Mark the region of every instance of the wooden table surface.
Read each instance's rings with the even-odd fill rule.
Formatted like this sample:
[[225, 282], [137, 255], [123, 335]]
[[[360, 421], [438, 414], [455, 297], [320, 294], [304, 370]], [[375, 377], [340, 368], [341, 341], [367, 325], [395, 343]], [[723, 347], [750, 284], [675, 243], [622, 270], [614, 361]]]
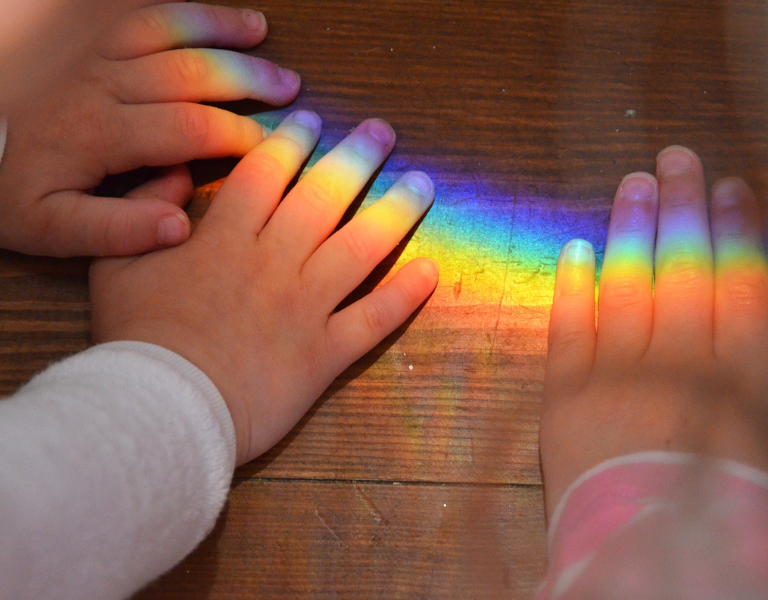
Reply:
[[[688, 144], [702, 155], [710, 184], [718, 175], [739, 174], [753, 184], [762, 200], [768, 190], [768, 6], [759, 0], [262, 0], [220, 0], [222, 4], [260, 8], [271, 22], [270, 38], [254, 53], [300, 71], [304, 88], [295, 106], [317, 109], [327, 124], [319, 152], [325, 152], [358, 122], [371, 115], [387, 119], [399, 133], [398, 146], [369, 194], [374, 198], [405, 169], [422, 168], [434, 178], [438, 189], [436, 204], [409, 241], [376, 274], [371, 286], [395, 263], [420, 255], [432, 256], [443, 266], [439, 288], [418, 315], [337, 380], [293, 432], [270, 453], [236, 472], [229, 503], [212, 535], [182, 565], [138, 595], [141, 600], [265, 598], [531, 598], [545, 569], [545, 532], [537, 442], [548, 312], [558, 248], [572, 236], [590, 239], [601, 256], [613, 190], [626, 172], [653, 169], [655, 153], [670, 143]], [[56, 261], [4, 253], [0, 255], [0, 339], [2, 392], [10, 393], [48, 363], [89, 346], [89, 319], [86, 260]], [[195, 165], [199, 187], [190, 212], [199, 217], [230, 161]], [[241, 102], [236, 110], [260, 114], [265, 107]], [[256, 117], [274, 124], [286, 111]]]

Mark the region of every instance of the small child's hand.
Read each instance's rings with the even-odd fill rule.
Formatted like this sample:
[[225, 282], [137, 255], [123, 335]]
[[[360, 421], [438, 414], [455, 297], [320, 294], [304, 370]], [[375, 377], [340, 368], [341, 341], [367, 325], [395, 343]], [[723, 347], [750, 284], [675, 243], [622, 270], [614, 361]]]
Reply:
[[117, 174], [143, 166], [175, 166], [197, 158], [243, 156], [263, 140], [264, 132], [255, 121], [199, 102], [256, 99], [273, 104], [287, 104], [299, 94], [300, 76], [264, 60], [235, 52], [201, 47], [216, 46], [247, 48], [262, 42], [268, 30], [261, 12], [179, 2], [140, 9], [125, 16], [105, 40], [66, 82], [45, 96], [9, 114], [8, 144], [0, 170], [0, 246], [18, 251], [57, 256], [88, 255], [132, 255], [182, 243], [189, 236], [189, 221], [181, 207], [190, 199], [192, 187], [188, 171], [183, 166], [132, 194], [130, 198], [95, 198], [90, 194], [108, 174]]
[[248, 461], [270, 448], [291, 429], [334, 378], [400, 325], [434, 290], [438, 276], [435, 263], [420, 258], [404, 266], [391, 280], [341, 311], [333, 311], [401, 241], [432, 203], [435, 191], [429, 177], [416, 171], [401, 178], [386, 195], [333, 234], [344, 213], [394, 147], [394, 131], [383, 121], [367, 120], [330, 153], [321, 159], [281, 202], [284, 191], [319, 139], [320, 121], [316, 114], [301, 110], [285, 120], [272, 135], [242, 160], [220, 189], [208, 211], [185, 245], [133, 259], [106, 259], [95, 262], [91, 274], [94, 341], [136, 340], [162, 345], [188, 359], [210, 377], [228, 404], [236, 429], [238, 465]]
[[541, 426], [541, 453], [548, 512], [554, 509], [568, 485], [588, 469], [608, 459], [640, 451], [679, 451], [732, 459], [764, 469], [768, 466], [766, 435], [768, 409], [768, 275], [757, 203], [751, 190], [739, 179], [722, 179], [712, 189], [711, 214], [709, 218], [703, 172], [698, 156], [686, 149], [672, 146], [658, 155], [657, 179], [643, 172], [627, 176], [619, 187], [613, 208], [599, 291], [599, 321], [596, 332], [594, 291], [595, 257], [590, 244], [576, 239], [565, 246], [560, 256], [550, 327], [549, 350]]

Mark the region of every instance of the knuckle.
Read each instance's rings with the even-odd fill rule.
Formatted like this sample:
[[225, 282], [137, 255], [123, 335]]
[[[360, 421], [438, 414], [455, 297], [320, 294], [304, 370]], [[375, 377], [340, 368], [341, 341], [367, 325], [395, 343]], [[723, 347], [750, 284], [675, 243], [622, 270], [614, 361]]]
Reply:
[[[393, 222], [398, 223], [407, 223], [415, 221], [414, 210], [405, 202], [385, 199], [383, 206], [389, 219]], [[382, 200], [377, 201], [382, 203]]]
[[202, 83], [210, 80], [212, 75], [212, 71], [210, 63], [203, 52], [198, 50], [187, 49], [185, 50], [180, 50], [171, 54], [171, 67], [177, 76], [179, 83], [187, 87], [194, 88], [198, 87]]
[[696, 196], [687, 191], [679, 190], [675, 193], [669, 194], [664, 201], [664, 211], [668, 212], [671, 215], [676, 216], [691, 215], [695, 206], [699, 201]]
[[137, 231], [132, 226], [131, 220], [119, 212], [113, 211], [100, 219], [89, 222], [86, 231], [87, 246], [95, 253], [101, 255], [111, 254], [116, 255], [124, 255], [135, 251], [135, 244], [140, 243], [141, 238], [137, 237]]
[[[49, 244], [58, 245], [62, 232], [65, 229], [63, 225], [69, 222], [68, 215], [64, 214], [64, 203], [58, 202], [49, 202], [45, 210], [30, 211], [29, 215], [25, 220], [31, 223], [35, 223], [37, 237], [42, 240], [46, 240]], [[57, 254], [57, 256], [64, 256], [64, 254]]]
[[254, 138], [249, 128], [250, 119], [233, 114], [230, 115], [225, 115], [230, 142], [232, 146], [238, 148], [241, 153], [245, 154], [254, 148], [261, 140], [261, 138]]
[[764, 273], [741, 273], [727, 279], [722, 287], [725, 299], [730, 311], [744, 315], [762, 314], [768, 306], [768, 283]]
[[593, 272], [586, 273], [579, 269], [571, 269], [558, 267], [556, 275], [557, 279], [556, 284], [556, 298], [563, 299], [574, 302], [586, 302], [590, 301], [594, 302], [595, 286], [595, 277]]
[[372, 262], [374, 251], [372, 247], [370, 238], [366, 236], [363, 232], [349, 228], [342, 235], [342, 240], [347, 250], [354, 260], [362, 265], [368, 265]]
[[158, 7], [150, 7], [138, 13], [139, 22], [142, 28], [147, 30], [150, 36], [161, 38], [167, 37], [168, 29], [167, 23], [163, 13]]
[[704, 278], [706, 269], [705, 261], [693, 251], [686, 249], [681, 250], [673, 250], [669, 255], [657, 268], [657, 277], [660, 276], [670, 283], [683, 287], [688, 286], [694, 286]]
[[564, 324], [558, 325], [552, 324], [549, 329], [548, 346], [548, 352], [554, 355], [580, 355], [591, 349], [591, 333], [582, 329], [569, 324]]
[[253, 159], [249, 161], [248, 170], [249, 175], [254, 182], [259, 182], [275, 178], [279, 174], [283, 174], [286, 170], [281, 160], [273, 154], [268, 152], [258, 152], [253, 154]]
[[192, 105], [182, 105], [175, 109], [175, 114], [173, 119], [175, 123], [175, 129], [180, 137], [185, 143], [190, 144], [195, 148], [206, 147], [210, 138], [210, 132], [211, 128], [209, 119], [203, 107]]
[[202, 15], [203, 20], [207, 23], [209, 27], [215, 31], [220, 31], [227, 30], [230, 25], [226, 20], [222, 11], [219, 7], [212, 5], [201, 4], [198, 5]]
[[338, 187], [338, 183], [326, 177], [321, 183], [309, 177], [302, 182], [301, 189], [302, 198], [309, 208], [319, 214], [324, 214], [335, 207], [341, 205], [342, 195]]
[[389, 311], [386, 305], [380, 302], [375, 301], [365, 304], [363, 311], [363, 315], [366, 326], [375, 337], [383, 336], [388, 330], [389, 326]]
[[630, 206], [625, 205], [616, 209], [619, 211], [611, 214], [612, 221], [610, 227], [612, 236], [618, 236], [620, 240], [631, 239], [642, 239], [649, 235], [649, 230], [655, 227], [656, 217], [656, 203], [652, 201], [633, 201]]
[[270, 146], [274, 155], [282, 161], [285, 169], [294, 172], [297, 170], [307, 157], [308, 152], [301, 143], [294, 138], [278, 131], [269, 135]]
[[406, 282], [398, 282], [395, 287], [395, 294], [399, 296], [401, 305], [408, 307], [415, 307], [422, 299], [419, 290], [419, 286], [412, 281]]
[[647, 290], [650, 286], [650, 282], [643, 284], [634, 278], [626, 277], [613, 277], [609, 278], [605, 278], [601, 281], [602, 289], [599, 298], [600, 308], [618, 312], [631, 311], [645, 306], [647, 302]]
[[102, 248], [106, 252], [120, 254], [124, 249], [123, 241], [125, 240], [124, 234], [126, 231], [125, 223], [113, 213], [106, 217], [104, 221], [93, 227], [89, 232], [92, 246]]
[[615, 225], [612, 233], [619, 236], [622, 240], [627, 239], [642, 239], [648, 232], [651, 219], [651, 207], [653, 206], [649, 201], [648, 206], [639, 206], [635, 207], [635, 213]]

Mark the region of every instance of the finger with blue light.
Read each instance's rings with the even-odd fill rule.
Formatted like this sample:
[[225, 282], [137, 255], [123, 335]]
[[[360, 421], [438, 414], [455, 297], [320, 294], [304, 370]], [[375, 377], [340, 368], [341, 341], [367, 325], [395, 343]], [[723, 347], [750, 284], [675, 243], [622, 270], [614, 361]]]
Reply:
[[697, 155], [689, 149], [672, 145], [657, 156], [657, 178], [659, 182], [659, 211], [655, 261], [654, 316], [652, 344], [658, 344], [673, 356], [711, 348], [713, 297], [713, 260], [703, 167]]
[[220, 102], [247, 99], [257, 100], [276, 105], [287, 104], [295, 98], [299, 91], [301, 80], [296, 72], [279, 67], [267, 60], [234, 51], [216, 49], [185, 49], [162, 52], [129, 61], [119, 73], [116, 92], [121, 101], [134, 104], [158, 102]]
[[114, 60], [126, 60], [178, 48], [206, 47], [251, 48], [261, 43], [267, 35], [268, 25], [263, 13], [249, 9], [241, 9], [190, 2], [173, 2], [149, 7], [130, 13], [106, 42], [101, 50], [103, 55]]
[[305, 280], [310, 291], [334, 307], [363, 282], [373, 269], [378, 264], [395, 248], [429, 208], [434, 200], [435, 188], [429, 177], [423, 172], [409, 172], [402, 177], [381, 198], [357, 215], [352, 220], [320, 246], [304, 266]]
[[596, 360], [616, 363], [636, 359], [644, 353], [650, 341], [653, 318], [653, 266], [658, 210], [658, 187], [656, 179], [648, 173], [634, 173], [625, 177], [617, 191], [612, 209], [607, 242], [600, 278]]
[[285, 198], [262, 233], [281, 250], [280, 254], [288, 258], [294, 257], [303, 264], [334, 230], [346, 211], [393, 149], [395, 142], [395, 133], [385, 121], [370, 119], [360, 125], [337, 146], [317, 162]]
[[715, 261], [715, 301], [714, 305], [715, 349], [716, 355], [744, 357], [751, 360], [755, 356], [768, 354], [768, 268], [762, 237], [760, 212], [754, 194], [743, 180], [736, 178], [729, 178], [718, 181], [713, 188], [711, 208], [712, 233]]

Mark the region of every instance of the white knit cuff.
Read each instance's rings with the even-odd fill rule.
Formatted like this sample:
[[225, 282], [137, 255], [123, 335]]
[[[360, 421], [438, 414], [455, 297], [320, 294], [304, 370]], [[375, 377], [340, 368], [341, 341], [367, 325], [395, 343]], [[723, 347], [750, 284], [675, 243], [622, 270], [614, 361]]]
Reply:
[[235, 463], [235, 431], [227, 405], [205, 373], [180, 356], [162, 347], [138, 342], [118, 342], [96, 346], [52, 366], [33, 379], [14, 396], [0, 403], [0, 597], [29, 600], [125, 598], [176, 564], [197, 546], [213, 527], [228, 494]]
[[100, 353], [103, 351], [132, 353], [161, 363], [177, 372], [181, 378], [189, 382], [204, 398], [213, 418], [211, 436], [214, 440], [220, 437], [225, 443], [225, 452], [222, 456], [223, 462], [216, 466], [223, 466], [225, 471], [232, 472], [236, 465], [236, 439], [234, 426], [230, 412], [221, 394], [206, 374], [193, 364], [179, 355], [163, 347], [148, 343], [131, 341], [105, 343], [96, 346], [82, 354]]

